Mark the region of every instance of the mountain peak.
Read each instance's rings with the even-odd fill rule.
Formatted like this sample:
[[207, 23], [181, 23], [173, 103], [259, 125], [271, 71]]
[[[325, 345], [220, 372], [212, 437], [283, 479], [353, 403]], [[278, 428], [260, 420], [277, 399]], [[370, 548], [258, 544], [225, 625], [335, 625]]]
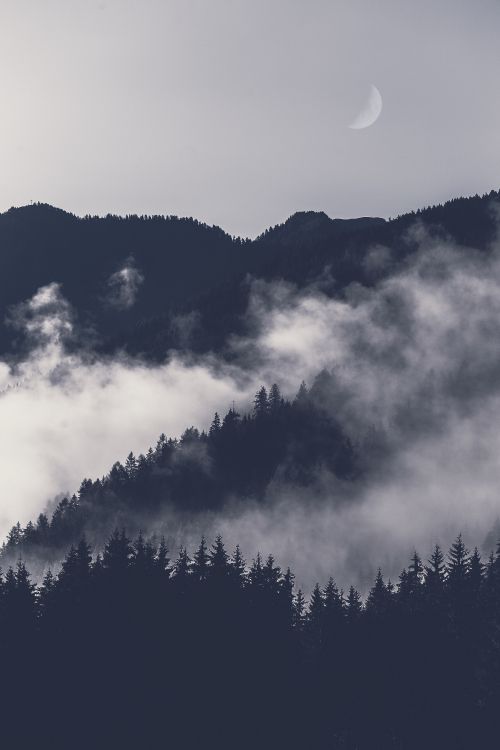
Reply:
[[351, 219], [330, 218], [324, 211], [316, 211], [310, 210], [295, 212], [283, 223], [266, 230], [258, 239], [263, 239], [277, 241], [287, 244], [293, 244], [306, 237], [312, 241], [316, 241], [323, 236], [331, 234], [337, 235], [347, 231], [362, 229], [371, 226], [385, 223], [385, 219], [376, 217], [362, 217]]

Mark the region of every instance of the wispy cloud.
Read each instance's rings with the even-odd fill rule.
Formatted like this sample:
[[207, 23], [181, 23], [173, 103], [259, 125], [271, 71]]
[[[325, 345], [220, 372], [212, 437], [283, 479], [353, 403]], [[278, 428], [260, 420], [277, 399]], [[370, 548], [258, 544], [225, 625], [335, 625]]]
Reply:
[[120, 310], [125, 310], [130, 308], [134, 305], [141, 286], [144, 280], [143, 274], [136, 268], [134, 259], [130, 255], [125, 262], [124, 266], [110, 276], [108, 280], [108, 289], [107, 302], [110, 306]]

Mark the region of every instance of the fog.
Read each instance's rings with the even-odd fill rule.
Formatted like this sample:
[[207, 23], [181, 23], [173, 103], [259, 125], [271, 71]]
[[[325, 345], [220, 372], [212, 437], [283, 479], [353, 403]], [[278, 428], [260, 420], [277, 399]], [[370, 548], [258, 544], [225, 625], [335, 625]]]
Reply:
[[[190, 424], [206, 428], [214, 411], [225, 412], [234, 399], [240, 412], [250, 407], [253, 393], [261, 383], [279, 382], [286, 395], [293, 395], [302, 379], [310, 384], [323, 368], [333, 373], [321, 390], [323, 407], [336, 416], [355, 445], [368, 446], [363, 478], [342, 483], [322, 470], [307, 491], [274, 480], [267, 489], [267, 502], [258, 506], [249, 498], [233, 498], [222, 513], [200, 516], [185, 528], [166, 510], [164, 521], [148, 531], [166, 531], [173, 548], [182, 542], [193, 546], [203, 531], [210, 539], [220, 531], [230, 546], [239, 541], [247, 557], [272, 552], [282, 566], [291, 565], [305, 588], [333, 573], [342, 587], [352, 583], [364, 590], [379, 565], [394, 578], [416, 546], [425, 558], [436, 541], [448, 545], [461, 530], [470, 546], [481, 546], [499, 515], [500, 460], [500, 256], [496, 246], [486, 253], [433, 240], [417, 224], [412, 231], [420, 246], [416, 253], [371, 288], [352, 285], [339, 299], [328, 298], [317, 284], [300, 291], [288, 283], [253, 281], [248, 317], [252, 335], [227, 342], [234, 355], [231, 366], [214, 355], [197, 359], [172, 353], [160, 367], [121, 357], [97, 361], [67, 345], [79, 328], [60, 286], [47, 286], [11, 314], [32, 345], [22, 362], [0, 364], [0, 444], [3, 460], [0, 530], [4, 534], [14, 521], [26, 522], [44, 508], [48, 500], [59, 492], [76, 490], [83, 476], [98, 477], [129, 452], [144, 452], [161, 432], [177, 436]], [[373, 252], [386, 263], [391, 250], [377, 247]]]

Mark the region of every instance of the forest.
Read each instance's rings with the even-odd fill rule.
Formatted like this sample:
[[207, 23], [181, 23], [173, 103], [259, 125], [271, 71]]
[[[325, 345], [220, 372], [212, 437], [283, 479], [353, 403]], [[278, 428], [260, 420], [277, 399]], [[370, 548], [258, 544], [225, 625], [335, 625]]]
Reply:
[[316, 584], [307, 602], [301, 590], [295, 590], [293, 572], [281, 569], [272, 555], [246, 563], [238, 546], [230, 552], [219, 535], [209, 548], [204, 538], [193, 553], [182, 547], [172, 560], [163, 540], [128, 538], [124, 531], [114, 530], [100, 554], [94, 555], [84, 537], [69, 551], [57, 576], [49, 570], [39, 586], [34, 585], [22, 559], [0, 579], [0, 627], [2, 736], [20, 747], [48, 747], [52, 737], [65, 737], [70, 747], [153, 748], [162, 737], [166, 746], [345, 748], [351, 750], [490, 747], [500, 728], [500, 545], [485, 563], [476, 548], [471, 554], [460, 535], [445, 555], [437, 545], [427, 562], [415, 551], [396, 582], [385, 581], [380, 569], [364, 602], [354, 587], [342, 592], [331, 577], [323, 586]]
[[232, 406], [222, 419], [217, 412], [207, 433], [190, 426], [178, 440], [161, 435], [155, 447], [136, 457], [131, 452], [124, 463], [116, 462], [106, 476], [100, 479], [83, 479], [78, 494], [60, 499], [50, 517], [44, 512], [23, 528], [18, 522], [9, 532], [0, 552], [0, 561], [14, 562], [20, 557], [35, 564], [59, 561], [70, 546], [84, 534], [94, 543], [102, 544], [117, 522], [134, 532], [151, 528], [168, 508], [186, 514], [223, 508], [230, 497], [252, 498], [265, 503], [265, 489], [276, 474], [300, 487], [308, 487], [319, 470], [326, 470], [341, 478], [352, 479], [363, 470], [359, 446], [354, 447], [337, 422], [322, 406], [323, 391], [331, 376], [324, 372], [308, 390], [304, 382], [292, 402], [283, 398], [278, 385], [274, 384], [267, 390], [263, 385], [256, 394], [252, 413], [241, 416]]
[[[192, 550], [173, 544], [168, 513], [182, 519], [183, 533], [189, 534], [190, 522], [208, 513], [219, 523], [230, 504], [273, 509], [270, 487], [293, 487], [307, 513], [307, 501], [325, 476], [330, 505], [358, 501], [354, 492], [336, 495], [335, 489], [371, 478], [389, 452], [390, 440], [404, 442], [405, 428], [429, 439], [448, 425], [434, 405], [453, 411], [455, 401], [442, 399], [434, 370], [388, 419], [371, 428], [370, 415], [359, 430], [334, 412], [344, 394], [336, 385], [334, 366], [288, 397], [271, 380], [257, 390], [249, 413], [234, 403], [223, 404], [204, 429], [190, 424], [178, 437], [163, 435], [144, 454], [123, 456], [101, 477], [84, 478], [75, 494], [55, 498], [37, 518], [13, 525], [0, 550], [0, 639], [2, 736], [14, 747], [51, 747], [64, 736], [66, 747], [153, 748], [161, 737], [165, 745], [363, 750], [491, 747], [500, 731], [500, 544], [487, 560], [458, 536], [446, 554], [438, 545], [427, 560], [414, 551], [397, 580], [387, 580], [380, 569], [366, 594], [352, 587], [342, 590], [331, 577], [304, 593], [296, 588], [294, 574], [271, 555], [244, 561], [240, 548], [227, 549], [221, 536]], [[151, 365], [185, 349], [193, 357], [208, 351], [226, 365], [236, 356], [230, 337], [246, 336], [253, 323], [248, 313], [252, 278], [282, 281], [302, 290], [313, 284], [328, 300], [340, 298], [358, 284], [368, 293], [420, 250], [415, 228], [423, 220], [429, 238], [449, 238], [461, 248], [470, 241], [474, 258], [494, 256], [492, 241], [496, 229], [490, 206], [498, 192], [454, 201], [386, 221], [365, 217], [346, 224], [314, 212], [299, 213], [250, 242], [231, 238], [218, 229], [175, 217], [77, 218], [40, 204], [0, 215], [0, 236], [13, 250], [4, 259], [3, 279], [20, 278], [3, 313], [44, 284], [59, 279], [68, 295], [75, 335], [56, 344], [88, 361], [113, 355]], [[445, 370], [442, 393], [456, 396], [466, 413], [468, 394], [497, 394], [497, 350], [482, 358], [481, 339], [495, 340], [493, 294], [484, 295], [492, 312], [467, 333], [478, 346], [458, 350], [457, 372]], [[128, 267], [145, 278], [132, 307], [118, 310], [109, 305], [109, 282]], [[44, 344], [8, 324], [0, 334], [0, 346], [15, 374], [16, 356]], [[406, 307], [387, 306], [375, 333], [401, 309], [403, 337], [390, 344], [399, 380], [407, 377], [411, 367], [401, 367], [398, 343], [408, 339]], [[374, 271], [366, 262], [369, 248], [380, 244], [393, 252], [387, 266]], [[312, 561], [318, 555], [314, 536], [298, 528], [293, 539]], [[355, 552], [371, 572], [381, 563], [361, 540]], [[465, 331], [452, 317], [448, 334], [435, 342], [441, 356], [441, 341], [460, 341]], [[31, 262], [39, 231], [50, 263]], [[66, 251], [71, 244], [85, 261], [80, 270]], [[178, 320], [193, 313], [194, 324], [188, 336]], [[426, 364], [419, 349], [409, 363], [417, 371]], [[366, 347], [376, 359], [379, 352], [367, 333]], [[380, 379], [373, 399], [382, 398], [385, 381]], [[29, 384], [21, 384], [5, 394], [23, 394]], [[442, 532], [433, 517], [429, 535]], [[20, 262], [29, 269], [25, 277], [17, 271]], [[389, 533], [382, 543], [397, 547]], [[464, 527], [455, 517], [453, 534]], [[49, 374], [57, 385], [60, 371]], [[413, 534], [410, 516], [403, 519]]]

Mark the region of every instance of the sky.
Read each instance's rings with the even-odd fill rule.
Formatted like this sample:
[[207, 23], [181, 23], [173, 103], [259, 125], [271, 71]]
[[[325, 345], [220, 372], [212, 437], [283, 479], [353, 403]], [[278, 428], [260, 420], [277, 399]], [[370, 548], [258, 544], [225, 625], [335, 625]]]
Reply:
[[[298, 210], [323, 210], [333, 217], [372, 215], [388, 217], [458, 195], [481, 193], [500, 187], [500, 44], [500, 2], [484, 0], [479, 4], [457, 0], [301, 0], [48, 0], [1, 0], [0, 11], [0, 211], [32, 201], [48, 202], [75, 213], [157, 213], [193, 216], [237, 235], [254, 236]], [[361, 131], [348, 128], [364, 105], [373, 83], [384, 98], [382, 114], [374, 125]]]

